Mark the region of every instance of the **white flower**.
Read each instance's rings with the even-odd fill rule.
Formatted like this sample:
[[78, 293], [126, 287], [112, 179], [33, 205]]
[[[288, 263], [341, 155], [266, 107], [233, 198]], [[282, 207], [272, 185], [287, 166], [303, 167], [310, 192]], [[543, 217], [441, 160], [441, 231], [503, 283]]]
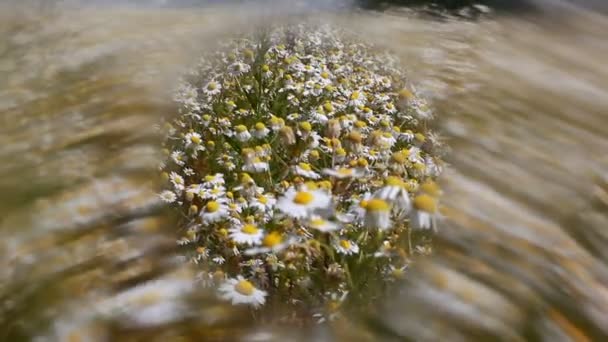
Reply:
[[302, 191], [298, 191], [292, 187], [285, 192], [284, 196], [279, 199], [277, 204], [277, 208], [287, 215], [296, 218], [306, 218], [316, 210], [321, 209], [327, 209], [331, 203], [331, 197], [325, 191], [319, 190], [314, 190], [310, 191], [305, 189]]
[[183, 166], [185, 164], [184, 160], [185, 156], [183, 152], [178, 150], [171, 152], [171, 158], [175, 164], [179, 166]]
[[365, 170], [357, 168], [348, 168], [340, 167], [342, 168], [332, 169], [323, 169], [322, 172], [327, 175], [340, 179], [349, 178], [359, 178], [365, 175]]
[[237, 125], [235, 128], [235, 138], [241, 142], [245, 142], [251, 139], [251, 135], [248, 131], [246, 126], [242, 125]]
[[437, 201], [433, 196], [426, 194], [422, 194], [415, 197], [413, 203], [414, 210], [410, 214], [410, 224], [413, 229], [418, 230], [431, 229], [436, 230], [436, 220], [438, 216], [438, 212]]
[[234, 227], [229, 230], [230, 234], [230, 238], [235, 242], [241, 244], [256, 245], [261, 243], [264, 232], [262, 229], [260, 229], [254, 224], [247, 223], [242, 225], [239, 227]]
[[359, 251], [359, 246], [353, 241], [345, 239], [339, 239], [341, 240], [336, 240], [334, 243], [334, 247], [338, 253], [348, 255], [357, 254]]
[[267, 234], [263, 239], [260, 247], [254, 247], [247, 250], [245, 252], [246, 255], [253, 255], [267, 253], [278, 253], [282, 251], [297, 241], [292, 237], [285, 238], [283, 234], [276, 232], [272, 232]]
[[405, 183], [401, 179], [397, 177], [391, 176], [386, 179], [385, 185], [374, 193], [373, 197], [378, 198], [393, 204], [393, 207], [403, 214], [407, 214], [411, 209], [411, 201], [409, 197], [408, 193], [405, 187]]
[[168, 203], [173, 203], [175, 200], [176, 202], [177, 197], [175, 193], [169, 190], [165, 190], [160, 193], [159, 196], [163, 202]]
[[204, 86], [203, 91], [207, 96], [212, 96], [220, 93], [221, 91], [221, 84], [215, 81], [210, 81]]
[[233, 305], [242, 304], [246, 304], [251, 305], [256, 308], [264, 304], [267, 293], [264, 291], [257, 289], [252, 283], [241, 276], [237, 276], [237, 279], [233, 278], [226, 280], [226, 282], [219, 287], [220, 294], [223, 299], [231, 301]]
[[250, 71], [251, 67], [247, 64], [240, 62], [236, 62], [228, 66], [228, 71], [231, 75], [236, 76], [241, 76], [241, 75]]
[[256, 197], [255, 197], [250, 205], [250, 207], [254, 208], [261, 212], [265, 212], [273, 209], [277, 201], [276, 200], [272, 195], [262, 194], [260, 194]]
[[356, 107], [365, 105], [366, 101], [364, 93], [359, 91], [354, 91], [349, 95], [349, 98], [348, 105]]
[[191, 133], [187, 133], [184, 137], [184, 144], [186, 148], [187, 148], [193, 145], [196, 146], [200, 145], [202, 141], [202, 138], [200, 134], [195, 132], [189, 132]]
[[229, 215], [229, 211], [227, 206], [221, 201], [212, 201], [207, 202], [201, 211], [200, 215], [204, 223], [211, 223], [219, 221], [225, 218]]
[[243, 170], [247, 172], [257, 173], [264, 172], [268, 170], [269, 170], [269, 164], [266, 162], [262, 161], [258, 156], [247, 161], [245, 165], [243, 166]]
[[314, 171], [312, 169], [309, 163], [299, 163], [299, 164], [295, 166], [295, 170], [296, 174], [309, 178], [314, 179], [319, 179], [320, 175]]
[[266, 137], [270, 131], [263, 123], [259, 122], [257, 124], [256, 122], [255, 128], [252, 134], [255, 137], [259, 139], [262, 139]]
[[175, 172], [171, 172], [169, 178], [170, 176], [170, 180], [176, 190], [183, 190], [184, 188], [184, 178]]
[[391, 220], [390, 216], [391, 212], [391, 205], [387, 201], [377, 198], [371, 198], [371, 199], [363, 203], [365, 210], [364, 225], [369, 228], [377, 228], [381, 230], [387, 229], [391, 227]]
[[340, 225], [334, 222], [329, 221], [317, 215], [313, 215], [308, 221], [307, 225], [311, 228], [324, 232], [329, 232], [334, 231], [340, 229]]

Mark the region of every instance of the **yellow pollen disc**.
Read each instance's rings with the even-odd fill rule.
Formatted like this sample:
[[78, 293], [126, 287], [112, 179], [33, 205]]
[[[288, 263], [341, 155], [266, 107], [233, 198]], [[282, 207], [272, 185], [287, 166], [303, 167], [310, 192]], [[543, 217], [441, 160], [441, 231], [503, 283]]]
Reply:
[[240, 231], [246, 234], [252, 235], [256, 234], [259, 230], [255, 225], [251, 224], [245, 224]]
[[329, 78], [329, 74], [326, 72], [322, 72], [320, 75], [321, 77], [325, 79]]
[[235, 286], [235, 290], [240, 294], [247, 296], [251, 296], [254, 292], [255, 288], [252, 283], [246, 280], [240, 280]]
[[374, 198], [374, 199], [369, 200], [365, 208], [368, 211], [389, 211], [390, 207], [389, 203], [381, 199]]
[[216, 212], [219, 210], [220, 206], [221, 205], [217, 202], [215, 201], [211, 201], [206, 204], [206, 211], [210, 213]]
[[237, 125], [235, 128], [235, 130], [239, 133], [241, 133], [247, 131], [247, 127], [243, 125]]
[[268, 72], [270, 69], [271, 68], [267, 65], [263, 65], [262, 67], [262, 71], [264, 72]]
[[423, 183], [420, 187], [421, 190], [430, 195], [436, 197], [440, 195], [441, 191], [439, 187], [436, 182], [430, 181], [426, 181], [428, 182]]
[[341, 247], [345, 249], [349, 249], [351, 248], [351, 244], [350, 241], [346, 240], [340, 240], [339, 244], [340, 244]]
[[415, 139], [421, 142], [424, 142], [426, 140], [425, 136], [421, 133], [416, 133], [415, 135]]
[[332, 112], [334, 108], [333, 107], [331, 103], [327, 102], [323, 105], [323, 108], [327, 113]]
[[357, 160], [357, 165], [360, 167], [367, 167], [368, 165], [368, 161], [365, 159], [361, 158]]
[[335, 150], [336, 155], [341, 156], [346, 156], [346, 150], [343, 149], [343, 148], [339, 148]]
[[207, 89], [210, 90], [215, 90], [217, 88], [217, 84], [214, 82], [212, 82], [208, 84]]
[[389, 109], [393, 109], [394, 107], [395, 106], [391, 103], [390, 103], [385, 106]]
[[310, 222], [311, 225], [317, 227], [322, 226], [327, 222], [324, 219], [320, 218], [314, 218], [316, 219], [312, 219]]
[[210, 192], [215, 195], [216, 195], [220, 193], [221, 193], [221, 189], [217, 188], [215, 188]]
[[265, 129], [266, 127], [263, 123], [259, 122], [255, 124], [255, 128], [260, 131]]
[[352, 99], [350, 100], [355, 100], [359, 98], [360, 94], [358, 91], [356, 91], [352, 93], [350, 98]]
[[385, 183], [388, 186], [394, 186], [403, 187], [404, 185], [404, 184], [403, 180], [398, 177], [392, 176], [390, 176], [386, 178]]
[[393, 137], [391, 133], [389, 132], [385, 132], [381, 135], [386, 138], [390, 138]]
[[201, 138], [200, 138], [197, 136], [191, 136], [191, 140], [190, 138], [191, 142], [192, 142], [196, 144], [200, 144], [201, 142]]
[[339, 175], [347, 176], [352, 175], [353, 171], [352, 169], [348, 168], [341, 168], [337, 171]]
[[420, 210], [425, 211], [431, 213], [433, 213], [437, 211], [437, 206], [436, 199], [433, 197], [429, 195], [425, 194], [418, 195], [420, 196], [415, 197], [413, 202], [415, 207]]
[[313, 201], [314, 197], [312, 193], [304, 191], [302, 191], [295, 194], [293, 201], [294, 203], [302, 205], [306, 205]]
[[298, 166], [302, 169], [306, 171], [312, 171], [312, 169], [310, 165], [311, 164], [305, 163], [299, 163]]
[[269, 203], [268, 202], [268, 199], [264, 196], [259, 196], [257, 199], [260, 203], [265, 204]]
[[369, 201], [367, 200], [361, 200], [359, 204], [360, 207], [363, 208], [367, 208], [367, 207], [369, 203]]
[[367, 126], [367, 125], [364, 121], [360, 121], [360, 120], [355, 122], [355, 126], [358, 128], [363, 128]]
[[392, 158], [396, 163], [401, 164], [405, 163], [407, 159], [407, 155], [405, 153], [401, 152], [397, 152], [392, 155]]
[[276, 232], [272, 232], [264, 237], [262, 244], [266, 247], [273, 247], [281, 243], [283, 239], [281, 234]]
[[312, 129], [312, 127], [310, 123], [308, 122], [300, 122], [299, 126], [303, 131], [310, 132]]
[[205, 247], [198, 247], [196, 250], [197, 253], [200, 254], [204, 254], [206, 250]]
[[425, 164], [421, 163], [416, 163], [412, 166], [417, 170], [420, 171], [424, 171], [426, 167]]

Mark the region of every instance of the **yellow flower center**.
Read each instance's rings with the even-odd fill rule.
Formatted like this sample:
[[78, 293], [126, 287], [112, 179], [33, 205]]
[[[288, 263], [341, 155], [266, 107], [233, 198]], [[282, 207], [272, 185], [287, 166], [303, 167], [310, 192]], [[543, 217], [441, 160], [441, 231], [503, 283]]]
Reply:
[[300, 191], [302, 192], [297, 192], [295, 196], [294, 197], [293, 202], [300, 205], [306, 205], [313, 201], [314, 197], [312, 193], [304, 191]]
[[359, 204], [360, 207], [366, 209], [369, 203], [369, 201], [368, 200], [361, 200]]
[[424, 142], [426, 140], [425, 136], [421, 133], [416, 133], [415, 135], [415, 139], [419, 141], [420, 142]]
[[267, 65], [263, 65], [262, 67], [262, 71], [264, 72], [268, 72], [270, 69], [271, 68]]
[[266, 247], [273, 247], [281, 243], [283, 239], [281, 234], [277, 232], [272, 232], [264, 237], [262, 244]]
[[210, 82], [207, 87], [207, 89], [212, 91], [213, 90], [217, 89], [217, 84], [214, 82]]
[[351, 248], [351, 244], [350, 241], [346, 240], [340, 240], [339, 244], [342, 248], [347, 249], [347, 250]]
[[323, 110], [324, 109], [326, 113], [330, 113], [331, 112], [334, 110], [333, 106], [330, 102], [326, 102], [323, 106]]
[[363, 128], [367, 126], [367, 124], [363, 121], [359, 120], [355, 122], [355, 126], [358, 128]]
[[356, 143], [360, 143], [362, 141], [362, 137], [360, 133], [357, 131], [353, 131], [349, 133], [348, 138], [351, 141]]
[[389, 203], [381, 199], [374, 198], [374, 199], [369, 200], [365, 208], [368, 211], [389, 211], [390, 207]]
[[211, 201], [206, 204], [206, 211], [210, 213], [213, 213], [218, 211], [220, 207], [220, 204], [217, 202], [215, 201]]
[[198, 247], [196, 250], [197, 253], [200, 254], [204, 254], [206, 250], [205, 247]]
[[243, 125], [237, 125], [235, 128], [236, 132], [238, 133], [242, 133], [246, 131], [247, 131], [247, 127]]
[[252, 235], [256, 234], [259, 230], [255, 225], [251, 224], [245, 224], [240, 231], [246, 234]]
[[402, 179], [398, 177], [394, 176], [390, 176], [386, 178], [385, 183], [388, 186], [394, 186], [403, 187], [404, 185], [404, 183]]
[[260, 203], [264, 204], [267, 204], [268, 203], [268, 199], [265, 196], [261, 195], [260, 196], [259, 195], [257, 199]]
[[308, 122], [300, 122], [299, 126], [300, 128], [301, 129], [306, 132], [310, 132], [312, 129], [312, 127], [310, 123]]
[[312, 169], [310, 165], [311, 164], [305, 163], [299, 163], [298, 166], [302, 169], [306, 171], [312, 171]]
[[346, 156], [346, 150], [343, 149], [343, 148], [339, 148], [335, 150], [336, 155], [341, 156]]
[[201, 142], [201, 138], [197, 136], [193, 135], [190, 139], [192, 143], [196, 144], [200, 144]]
[[235, 290], [240, 294], [247, 296], [251, 296], [254, 292], [255, 288], [252, 283], [246, 280], [240, 280], [235, 286]]
[[351, 100], [357, 100], [359, 98], [360, 94], [358, 91], [354, 91], [351, 95]]
[[324, 219], [320, 218], [315, 218], [310, 221], [310, 223], [312, 226], [317, 227], [323, 226], [326, 222]]
[[329, 74], [326, 72], [322, 72], [320, 75], [322, 78], [327, 79], [329, 78]]
[[437, 208], [436, 198], [426, 194], [421, 194], [415, 198], [413, 202], [415, 207], [420, 210], [432, 213], [436, 212]]
[[394, 153], [392, 156], [393, 161], [394, 161], [399, 164], [404, 164], [407, 160], [407, 154], [402, 151], [401, 151]]
[[259, 131], [262, 131], [267, 128], [266, 127], [263, 123], [259, 122], [255, 124], [255, 129]]
[[430, 195], [435, 197], [439, 196], [441, 191], [438, 185], [434, 182], [429, 180], [420, 186], [421, 190]]
[[353, 171], [352, 169], [348, 168], [339, 168], [337, 172], [339, 175], [346, 176], [352, 175]]

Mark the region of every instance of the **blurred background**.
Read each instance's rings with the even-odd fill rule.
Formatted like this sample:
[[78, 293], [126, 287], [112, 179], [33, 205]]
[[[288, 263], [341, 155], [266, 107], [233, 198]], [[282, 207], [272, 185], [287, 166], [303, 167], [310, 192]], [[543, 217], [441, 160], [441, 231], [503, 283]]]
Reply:
[[[373, 340], [510, 340], [581, 341], [604, 340], [608, 334], [608, 102], [608, 33], [607, 2], [600, 0], [430, 1], [277, 1], [114, 0], [0, 1], [0, 341], [194, 340], [198, 341]], [[320, 18], [346, 28], [398, 55], [409, 68], [410, 78], [432, 102], [438, 117], [434, 123], [450, 149], [449, 165], [441, 181], [445, 189], [444, 214], [432, 254], [409, 269], [404, 283], [365, 315], [346, 315], [345, 319], [311, 329], [288, 321], [289, 312], [276, 312], [276, 321], [252, 320], [249, 312], [223, 305], [213, 294], [179, 285], [196, 274], [174, 255], [177, 234], [170, 215], [157, 201], [160, 141], [153, 128], [176, 112], [171, 96], [179, 77], [208, 49], [237, 32], [252, 30], [257, 24], [295, 21], [308, 17]], [[161, 306], [129, 302], [129, 290], [140, 284], [151, 284], [162, 290], [152, 302]], [[126, 305], [121, 316], [98, 321], [93, 310]], [[177, 310], [174, 301], [187, 297]]]

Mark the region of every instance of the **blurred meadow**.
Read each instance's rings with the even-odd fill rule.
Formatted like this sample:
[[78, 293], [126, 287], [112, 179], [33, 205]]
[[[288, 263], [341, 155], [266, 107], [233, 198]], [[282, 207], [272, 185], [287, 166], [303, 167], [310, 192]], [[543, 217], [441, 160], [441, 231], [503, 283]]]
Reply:
[[[138, 341], [142, 340], [243, 341], [510, 340], [581, 341], [604, 340], [608, 334], [608, 232], [608, 71], [605, 60], [608, 55], [608, 19], [601, 13], [571, 2], [538, 2], [536, 11], [493, 11], [487, 7], [466, 7], [452, 11], [426, 10], [387, 5], [380, 10], [361, 9], [347, 1], [280, 2], [276, 1], [218, 2], [195, 6], [191, 4], [54, 1], [0, 2], [0, 335], [1, 341]], [[252, 311], [224, 303], [208, 290], [195, 290], [184, 284], [196, 276], [196, 267], [183, 262], [177, 254], [175, 214], [160, 204], [158, 165], [162, 157], [161, 140], [155, 129], [163, 118], [178, 114], [172, 97], [180, 76], [204, 54], [238, 32], [249, 32], [262, 24], [273, 25], [310, 18], [324, 20], [391, 51], [407, 66], [406, 73], [435, 110], [434, 128], [440, 132], [449, 151], [446, 170], [440, 180], [444, 194], [442, 215], [430, 255], [417, 258], [396, 290], [371, 303], [366, 315], [359, 310], [327, 324], [309, 326], [292, 318], [289, 310], [276, 308], [275, 319], [259, 318]], [[97, 321], [92, 307], [130, 306], [120, 295], [139, 284], [178, 285], [178, 293], [161, 293], [171, 300], [184, 296], [188, 298], [175, 309], [181, 313], [170, 322], [140, 324], [141, 314], [153, 321], [157, 313], [136, 302], [113, 321]]]

